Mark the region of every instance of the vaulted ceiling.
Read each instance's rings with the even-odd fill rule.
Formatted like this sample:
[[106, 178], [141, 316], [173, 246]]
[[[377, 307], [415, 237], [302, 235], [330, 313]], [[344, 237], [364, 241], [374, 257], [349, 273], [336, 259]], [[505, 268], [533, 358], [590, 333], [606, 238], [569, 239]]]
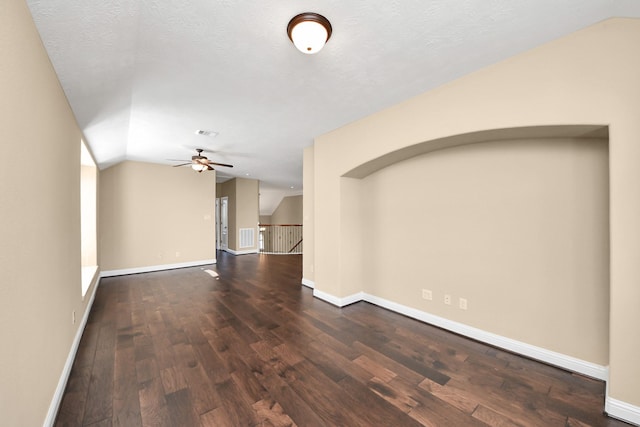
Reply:
[[[220, 177], [249, 177], [261, 181], [261, 213], [270, 214], [282, 195], [302, 194], [302, 149], [312, 144], [314, 137], [513, 55], [608, 18], [620, 16], [640, 17], [640, 0], [328, 0], [324, 1], [296, 0], [262, 1], [252, 0], [27, 0], [43, 42], [84, 135], [101, 169], [127, 159], [172, 165], [168, 159], [190, 159], [196, 148], [203, 148], [211, 161], [235, 164], [233, 169], [219, 168]], [[291, 17], [306, 11], [321, 13], [331, 21], [334, 33], [324, 49], [316, 55], [304, 55], [294, 48], [285, 31]], [[196, 134], [197, 130], [217, 132], [217, 136]]]

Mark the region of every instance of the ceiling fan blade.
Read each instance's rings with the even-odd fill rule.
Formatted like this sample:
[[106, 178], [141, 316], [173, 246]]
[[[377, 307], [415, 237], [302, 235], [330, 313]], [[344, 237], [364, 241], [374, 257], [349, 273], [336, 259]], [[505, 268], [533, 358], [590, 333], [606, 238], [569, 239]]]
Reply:
[[233, 165], [220, 163], [214, 162], [209, 161], [208, 164], [213, 165], [215, 165], [220, 166], [233, 168]]
[[192, 160], [184, 159], [165, 159], [168, 161], [186, 162], [188, 162]]
[[229, 164], [219, 163], [210, 161], [207, 157], [203, 156], [202, 153], [204, 150], [200, 149], [196, 149], [198, 155], [192, 156], [191, 162], [187, 160], [181, 159], [166, 159], [170, 161], [186, 162], [172, 166], [177, 167], [190, 165], [195, 167], [197, 165], [202, 166], [202, 169], [198, 170], [199, 174], [204, 170], [214, 170], [213, 165], [224, 167], [233, 168], [233, 165]]

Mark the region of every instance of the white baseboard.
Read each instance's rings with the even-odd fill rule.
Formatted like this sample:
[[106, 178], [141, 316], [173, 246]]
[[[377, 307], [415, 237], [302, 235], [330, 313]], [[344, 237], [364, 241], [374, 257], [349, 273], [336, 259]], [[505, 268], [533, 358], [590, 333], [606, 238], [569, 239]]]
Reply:
[[640, 426], [640, 407], [633, 405], [627, 403], [610, 397], [606, 397], [605, 402], [605, 412], [611, 417]]
[[237, 251], [230, 249], [225, 249], [223, 250], [234, 255], [254, 254], [260, 253], [258, 249], [251, 249], [247, 250]]
[[476, 340], [534, 359], [597, 379], [608, 380], [608, 367], [599, 365], [549, 350], [502, 336], [460, 323], [391, 301], [362, 292], [342, 298], [336, 297], [314, 288], [313, 295], [318, 298], [337, 306], [342, 307], [362, 300], [395, 312]]
[[73, 365], [79, 345], [95, 298], [96, 291], [101, 280], [98, 277], [92, 290], [83, 316], [77, 330], [64, 366], [46, 416], [43, 425], [45, 427], [50, 427], [54, 425], [55, 421]]
[[607, 367], [589, 362], [519, 341], [489, 332], [454, 321], [368, 294], [364, 294], [363, 300], [390, 310], [476, 340], [501, 348], [575, 372], [605, 381], [608, 377], [608, 371]]
[[302, 278], [301, 284], [304, 286], [305, 286], [312, 289], [315, 287], [315, 283], [312, 281], [308, 279]]
[[216, 259], [193, 261], [181, 263], [157, 265], [114, 270], [102, 271], [100, 274], [100, 278], [124, 275], [150, 272], [174, 269], [198, 266], [212, 264], [216, 264]]
[[346, 297], [340, 298], [324, 292], [314, 288], [313, 292], [313, 296], [325, 301], [333, 305], [340, 307], [344, 307], [351, 304], [358, 302], [364, 299], [364, 293], [360, 292]]
[[273, 252], [259, 251], [259, 253], [267, 255], [302, 255], [302, 252], [294, 252], [290, 253], [286, 252]]

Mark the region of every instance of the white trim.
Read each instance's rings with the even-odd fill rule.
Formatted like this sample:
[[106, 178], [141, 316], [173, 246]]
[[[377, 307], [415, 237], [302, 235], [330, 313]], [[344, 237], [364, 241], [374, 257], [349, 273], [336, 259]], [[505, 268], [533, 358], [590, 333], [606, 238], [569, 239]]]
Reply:
[[223, 250], [234, 255], [254, 254], [260, 253], [258, 249], [254, 249], [239, 251], [237, 251], [227, 248]]
[[599, 365], [529, 344], [482, 330], [391, 301], [362, 292], [343, 298], [339, 298], [314, 288], [313, 296], [337, 306], [342, 307], [362, 300], [398, 313], [450, 331], [497, 347], [575, 372], [605, 381], [608, 379], [608, 367]]
[[608, 380], [608, 371], [607, 367], [539, 347], [489, 332], [444, 318], [365, 293], [363, 300], [390, 310], [442, 328], [473, 339], [492, 345], [578, 373], [602, 380]]
[[345, 297], [341, 298], [342, 303], [342, 307], [359, 302], [359, 301], [364, 300], [365, 296], [365, 292], [361, 292]]
[[605, 411], [608, 416], [630, 423], [640, 426], [640, 407], [612, 398], [607, 396], [605, 400]]
[[311, 280], [303, 278], [302, 279], [301, 283], [304, 287], [305, 286], [312, 289], [315, 287], [315, 283]]
[[182, 268], [198, 266], [212, 264], [216, 264], [217, 259], [209, 259], [207, 260], [193, 261], [189, 262], [149, 266], [105, 271], [100, 272], [100, 278], [124, 275], [150, 272]]
[[301, 255], [304, 253], [300, 252], [273, 252], [259, 251], [260, 254], [273, 255]]
[[318, 298], [338, 307], [344, 307], [351, 304], [358, 302], [364, 299], [364, 293], [360, 292], [346, 297], [340, 298], [334, 296], [330, 294], [324, 292], [314, 288], [313, 292], [313, 296]]
[[100, 283], [99, 277], [96, 281], [92, 291], [83, 316], [77, 330], [64, 366], [46, 416], [43, 426], [50, 427], [54, 425], [55, 421], [64, 393], [78, 349], [95, 297], [96, 291]]

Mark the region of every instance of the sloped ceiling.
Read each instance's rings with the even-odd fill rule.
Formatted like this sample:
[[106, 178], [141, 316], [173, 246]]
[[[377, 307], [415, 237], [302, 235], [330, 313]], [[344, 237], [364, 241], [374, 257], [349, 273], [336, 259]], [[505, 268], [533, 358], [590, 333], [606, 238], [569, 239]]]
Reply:
[[[613, 16], [640, 16], [640, 0], [336, 0], [320, 1], [296, 0], [263, 1], [235, 0], [27, 0], [46, 48], [82, 130], [101, 169], [127, 159], [171, 165], [176, 163], [167, 159], [188, 159], [201, 147], [212, 161], [235, 164], [233, 169], [218, 168], [220, 177], [249, 177], [261, 181], [261, 214], [271, 214], [282, 196], [302, 193], [302, 152], [315, 137], [490, 64]], [[305, 55], [297, 51], [287, 37], [286, 26], [291, 17], [306, 10], [323, 14], [332, 22], [333, 34], [326, 47], [316, 55]], [[197, 130], [216, 131], [218, 136], [196, 135]]]

